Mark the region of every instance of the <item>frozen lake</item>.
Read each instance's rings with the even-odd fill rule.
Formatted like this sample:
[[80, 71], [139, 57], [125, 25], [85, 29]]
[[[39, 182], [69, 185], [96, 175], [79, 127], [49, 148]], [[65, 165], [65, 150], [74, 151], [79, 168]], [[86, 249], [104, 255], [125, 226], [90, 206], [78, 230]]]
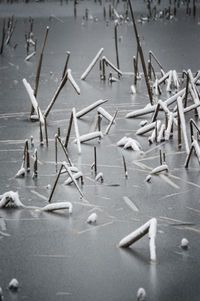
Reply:
[[[133, 31], [132, 23], [123, 19], [118, 27], [118, 41], [120, 68], [124, 73], [120, 80], [112, 83], [108, 82], [109, 67], [106, 72], [107, 76], [105, 81], [100, 80], [99, 63], [95, 66], [84, 82], [79, 79], [100, 48], [104, 48], [103, 54], [116, 65], [114, 30], [114, 19], [109, 19], [109, 1], [79, 1], [76, 19], [74, 15], [73, 1], [57, 2], [14, 3], [12, 4], [0, 3], [0, 31], [4, 20], [13, 15], [16, 25], [9, 45], [5, 46], [3, 55], [0, 55], [0, 188], [0, 194], [10, 190], [19, 192], [19, 199], [27, 206], [47, 206], [50, 193], [49, 184], [53, 187], [60, 164], [66, 157], [58, 144], [58, 168], [55, 163], [55, 135], [60, 127], [61, 136], [64, 142], [66, 135], [73, 106], [78, 111], [100, 99], [109, 100], [101, 106], [113, 116], [117, 109], [116, 123], [112, 125], [109, 134], [99, 141], [97, 139], [81, 145], [82, 153], [78, 153], [73, 124], [68, 149], [69, 157], [73, 163], [83, 174], [84, 185], [79, 184], [85, 198], [81, 198], [73, 183], [69, 186], [63, 185], [68, 175], [61, 175], [51, 202], [72, 202], [73, 210], [72, 216], [65, 210], [49, 213], [32, 209], [0, 208], [0, 285], [6, 300], [52, 301], [59, 300], [88, 301], [93, 300], [100, 301], [137, 300], [137, 289], [144, 286], [149, 301], [190, 301], [199, 300], [200, 293], [199, 280], [199, 237], [200, 233], [199, 166], [197, 158], [193, 155], [188, 170], [183, 166], [187, 155], [184, 144], [178, 149], [176, 128], [173, 140], [148, 145], [148, 134], [141, 136], [136, 135], [140, 122], [145, 119], [150, 122], [153, 114], [131, 119], [124, 118], [127, 113], [144, 107], [149, 101], [143, 75], [138, 82], [136, 95], [130, 94], [130, 87], [133, 83], [133, 58], [136, 54], [137, 46]], [[141, 15], [146, 16], [147, 10], [144, 1], [135, 0], [133, 5], [142, 47], [146, 61], [150, 50], [156, 55], [166, 72], [172, 69], [177, 71], [180, 79], [182, 70], [190, 68], [194, 74], [199, 70], [200, 34], [199, 2], [197, 1], [196, 17], [186, 15], [186, 6], [181, 2], [175, 17], [169, 19], [165, 17], [140, 23]], [[79, 96], [68, 81], [59, 95], [47, 119], [49, 145], [40, 145], [39, 123], [29, 121], [31, 103], [21, 80], [25, 77], [33, 88], [46, 26], [50, 27], [44, 52], [37, 99], [43, 113], [46, 109], [60, 83], [66, 57], [66, 51], [70, 51], [69, 67], [81, 92]], [[126, 250], [118, 247], [119, 241], [153, 217], [158, 221], [156, 241], [157, 259], [156, 264], [149, 261], [149, 240], [147, 235]], [[24, 60], [26, 56], [25, 35], [29, 30], [29, 15], [34, 19], [33, 31], [37, 44], [36, 54], [28, 62]], [[81, 136], [97, 129], [97, 109], [77, 120]], [[25, 139], [28, 139], [31, 158], [31, 171], [23, 178], [14, 178], [21, 166]], [[141, 145], [142, 152], [137, 152], [117, 147], [116, 144], [124, 135], [136, 139]], [[151, 183], [144, 181], [151, 171], [160, 164], [160, 150], [165, 153], [169, 172], [162, 175], [152, 176]], [[104, 182], [95, 182], [95, 173], [90, 169], [94, 161], [94, 145], [97, 150], [97, 172], [103, 172]], [[19, 291], [15, 294], [6, 289], [11, 278], [18, 278], [20, 285]], [[33, 154], [36, 147], [38, 152], [38, 177], [32, 180], [33, 166]], [[93, 226], [86, 223], [88, 216], [95, 211], [98, 216], [97, 223]], [[183, 237], [189, 239], [189, 250], [183, 250], [180, 246]], [[121, 1], [116, 7], [118, 14], [124, 14], [125, 1]], [[164, 87], [159, 98], [165, 101], [170, 95]], [[128, 179], [124, 175], [122, 154], [125, 158], [128, 172]], [[169, 1], [161, 1], [156, 10], [169, 6]], [[191, 112], [185, 115], [189, 135], [189, 118], [195, 118]], [[103, 117], [101, 124], [102, 133], [106, 130], [108, 123]], [[29, 145], [31, 135], [34, 139], [34, 146]], [[83, 18], [88, 7], [89, 19]], [[106, 9], [106, 19], [103, 15], [104, 5]], [[156, 66], [156, 71], [160, 78], [160, 70]], [[140, 64], [138, 69], [142, 74], [142, 68]], [[152, 1], [152, 7], [158, 2]], [[195, 121], [200, 125], [196, 116]]]

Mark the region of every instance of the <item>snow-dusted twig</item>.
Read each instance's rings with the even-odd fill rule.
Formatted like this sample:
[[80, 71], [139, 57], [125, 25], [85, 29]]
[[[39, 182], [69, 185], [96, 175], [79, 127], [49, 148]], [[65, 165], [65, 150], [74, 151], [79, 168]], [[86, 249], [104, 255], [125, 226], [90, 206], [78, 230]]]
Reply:
[[101, 48], [94, 58], [90, 64], [81, 76], [81, 80], [85, 80], [87, 76], [94, 66], [102, 54], [104, 49], [105, 48]]
[[79, 118], [83, 116], [93, 110], [100, 105], [108, 101], [109, 100], [99, 100], [90, 105], [86, 107], [80, 111], [76, 113], [76, 117]]

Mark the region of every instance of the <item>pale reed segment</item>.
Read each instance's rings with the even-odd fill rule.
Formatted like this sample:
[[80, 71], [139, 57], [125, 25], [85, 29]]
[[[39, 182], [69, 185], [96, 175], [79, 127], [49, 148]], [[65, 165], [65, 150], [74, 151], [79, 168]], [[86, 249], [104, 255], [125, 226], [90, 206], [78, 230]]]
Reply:
[[101, 99], [84, 108], [78, 112], [76, 113], [76, 117], [79, 118], [85, 115], [95, 109], [95, 108], [108, 101], [109, 100], [103, 100]]
[[[82, 172], [79, 171], [74, 174], [74, 179], [76, 180], [82, 177], [83, 177], [83, 176]], [[73, 181], [70, 176], [68, 179], [64, 181], [64, 185], [68, 185], [72, 183]]]
[[151, 220], [150, 220], [136, 230], [125, 237], [119, 242], [119, 247], [126, 248], [128, 247], [137, 241], [148, 233], [150, 225]]
[[88, 75], [98, 60], [102, 54], [104, 49], [105, 48], [101, 48], [94, 58], [90, 64], [84, 72], [81, 77], [81, 80], [85, 80]]
[[68, 69], [67, 71], [68, 75], [68, 79], [70, 83], [71, 83], [78, 95], [80, 95], [80, 89], [76, 82], [75, 81], [71, 73], [71, 69]]
[[177, 102], [179, 113], [181, 125], [183, 135], [186, 151], [186, 152], [188, 155], [190, 151], [188, 141], [186, 127], [185, 118], [183, 108], [182, 98], [180, 97], [178, 97]]
[[[104, 109], [105, 108], [100, 107], [97, 109], [98, 114], [99, 113], [106, 119], [107, 119], [110, 123], [113, 117]], [[115, 121], [114, 122], [115, 124]]]
[[25, 78], [22, 81], [28, 94], [35, 111], [41, 123], [44, 124], [44, 119], [40, 109], [38, 105], [38, 103], [34, 95], [33, 89], [32, 89], [30, 85]]
[[[79, 140], [81, 144], [82, 143], [98, 138], [103, 138], [103, 135], [101, 131], [97, 131], [93, 132], [79, 136]], [[74, 141], [76, 143], [78, 143], [76, 138]]]

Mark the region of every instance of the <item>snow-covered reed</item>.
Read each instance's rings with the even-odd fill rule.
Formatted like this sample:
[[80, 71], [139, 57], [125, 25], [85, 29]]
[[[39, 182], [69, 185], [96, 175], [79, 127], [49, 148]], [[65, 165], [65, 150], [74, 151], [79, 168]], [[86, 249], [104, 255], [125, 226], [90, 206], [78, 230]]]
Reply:
[[167, 171], [168, 173], [169, 168], [168, 170], [168, 165], [167, 164], [163, 164], [153, 169], [150, 174], [152, 175], [155, 174], [153, 175], [157, 174], [162, 173], [160, 172]]
[[87, 223], [91, 224], [95, 224], [97, 220], [97, 216], [98, 217], [96, 213], [92, 213], [87, 219]]
[[157, 229], [157, 222], [156, 218], [152, 218], [147, 222], [136, 230], [125, 237], [119, 242], [119, 247], [126, 248], [128, 247], [137, 241], [149, 232], [149, 236], [150, 258], [153, 261], [157, 260], [156, 259], [156, 252], [155, 241]]
[[100, 105], [108, 101], [109, 100], [103, 100], [101, 99], [88, 106], [76, 113], [76, 117], [79, 118], [83, 116], [93, 110]]
[[87, 76], [94, 66], [102, 54], [104, 49], [105, 48], [101, 48], [96, 55], [90, 64], [81, 76], [81, 80], [85, 80]]
[[[73, 176], [75, 180], [76, 178], [76, 180], [83, 177], [83, 175], [81, 171], [76, 172]], [[70, 176], [68, 179], [64, 181], [64, 185], [68, 185], [74, 182], [73, 181]]]
[[[103, 138], [103, 135], [101, 131], [96, 131], [94, 132], [93, 132], [86, 134], [80, 136], [79, 139], [80, 143], [82, 143], [98, 138]], [[77, 139], [75, 139], [74, 142], [77, 143]]]
[[179, 113], [180, 118], [181, 126], [182, 131], [185, 144], [186, 152], [188, 155], [190, 150], [189, 147], [187, 135], [186, 125], [185, 118], [183, 110], [183, 106], [182, 99], [181, 97], [178, 97], [177, 102]]
[[80, 95], [80, 89], [76, 82], [75, 81], [71, 73], [71, 69], [68, 69], [67, 72], [68, 75], [68, 79], [74, 88], [78, 95]]
[[[97, 109], [97, 112], [103, 116], [104, 118], [110, 122], [111, 122], [112, 118], [113, 118], [104, 108], [100, 107]], [[115, 121], [114, 122], [115, 124]]]
[[18, 192], [9, 191], [7, 192], [2, 195], [0, 195], [0, 208], [6, 207], [9, 204], [14, 205], [16, 207], [24, 208], [24, 206], [21, 201], [20, 201]]
[[42, 208], [40, 209], [43, 211], [51, 212], [59, 210], [68, 209], [70, 214], [72, 213], [72, 209], [73, 207], [71, 203], [69, 202], [57, 202], [59, 203], [55, 203], [49, 204]]
[[22, 81], [25, 87], [30, 99], [36, 113], [41, 123], [44, 124], [44, 119], [40, 109], [38, 105], [38, 103], [34, 95], [34, 92], [30, 85], [25, 78]]

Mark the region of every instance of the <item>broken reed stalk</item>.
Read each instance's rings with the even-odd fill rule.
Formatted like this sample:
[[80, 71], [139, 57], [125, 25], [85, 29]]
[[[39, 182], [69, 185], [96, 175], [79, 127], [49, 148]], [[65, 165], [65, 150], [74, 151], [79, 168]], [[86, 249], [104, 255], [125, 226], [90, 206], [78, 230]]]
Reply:
[[103, 100], [101, 99], [97, 101], [86, 107], [80, 111], [76, 113], [76, 117], [79, 118], [80, 118], [86, 114], [90, 112], [100, 105], [108, 101], [109, 100]]
[[71, 112], [69, 123], [68, 129], [65, 141], [64, 147], [67, 148], [68, 147], [69, 139], [71, 131], [73, 119], [73, 113]]
[[153, 104], [153, 99], [150, 85], [146, 68], [144, 57], [142, 49], [140, 42], [138, 33], [134, 17], [131, 2], [132, 1], [128, 0], [129, 5], [132, 19], [133, 23], [133, 26], [136, 38], [138, 49], [140, 56], [143, 69], [145, 80], [149, 97], [150, 103], [152, 106]]
[[44, 121], [45, 133], [46, 145], [48, 148], [48, 135], [47, 126], [46, 117], [44, 117]]
[[26, 157], [26, 167], [28, 173], [30, 170], [30, 158], [29, 151], [28, 140], [25, 140], [24, 151], [24, 160]]
[[60, 131], [60, 127], [58, 127], [57, 130], [58, 137], [62, 136], [61, 135]]
[[55, 157], [56, 171], [57, 169], [57, 165], [58, 157], [58, 153], [57, 140], [57, 133], [55, 136]]
[[177, 102], [180, 118], [181, 126], [183, 134], [184, 141], [185, 143], [186, 152], [188, 155], [189, 151], [189, 146], [187, 137], [186, 126], [184, 113], [182, 99], [181, 97], [178, 97]]
[[78, 150], [79, 155], [81, 153], [81, 149], [80, 138], [78, 124], [76, 114], [76, 110], [74, 107], [72, 110], [74, 125], [76, 137]]
[[105, 134], [107, 135], [109, 132], [111, 127], [115, 120], [116, 116], [118, 112], [118, 110], [117, 110], [114, 115], [107, 128], [106, 129]]
[[151, 74], [151, 60], [148, 60], [148, 76], [150, 80], [152, 79]]
[[194, 148], [193, 144], [190, 149], [189, 153], [186, 158], [186, 160], [184, 166], [186, 168], [188, 168], [189, 162], [191, 158], [192, 153], [194, 149]]
[[164, 151], [163, 153], [163, 164], [167, 163], [166, 162], [166, 155]]
[[[44, 38], [42, 47], [40, 55], [40, 57], [37, 69], [36, 76], [34, 91], [34, 96], [37, 97], [38, 88], [39, 86], [39, 82], [41, 70], [42, 63], [44, 50], [46, 43], [48, 33], [49, 29], [49, 25], [48, 27], [47, 25]], [[33, 105], [32, 107], [31, 111], [31, 115], [33, 114], [34, 110]]]
[[53, 187], [50, 195], [48, 201], [50, 203], [54, 193], [57, 183], [61, 173], [63, 166], [63, 164], [62, 164], [59, 170], [58, 174], [54, 183], [54, 186]]
[[46, 119], [55, 102], [58, 96], [65, 84], [68, 78], [68, 73], [66, 73], [64, 77], [56, 91], [51, 101], [46, 110], [44, 114], [44, 116]]
[[151, 67], [152, 66], [152, 62], [151, 57], [153, 57], [155, 61], [162, 70], [164, 70], [162, 66], [156, 57], [151, 50], [150, 52], [149, 50], [149, 59], [151, 63]]
[[179, 109], [177, 113], [178, 125], [178, 148], [181, 148], [181, 124], [179, 111]]
[[40, 145], [43, 145], [44, 144], [43, 139], [42, 126], [41, 121], [39, 121], [40, 135]]
[[159, 102], [156, 106], [156, 108], [153, 114], [152, 121], [153, 122], [157, 120], [158, 113], [160, 109], [160, 105]]
[[123, 164], [124, 168], [125, 178], [129, 178], [128, 177], [127, 167], [124, 155], [122, 155], [123, 160]]
[[37, 177], [38, 173], [38, 161], [37, 163], [38, 159], [37, 154], [37, 149], [35, 149], [34, 153], [34, 157], [33, 172], [33, 178]]
[[102, 59], [102, 80], [105, 80], [106, 79], [105, 70], [105, 59]]
[[156, 119], [155, 132], [155, 141], [157, 144], [158, 132], [158, 122]]
[[136, 87], [137, 83], [137, 72], [138, 74], [136, 59], [134, 55], [133, 60], [134, 74], [134, 84]]
[[118, 76], [122, 76], [122, 72], [116, 67], [104, 56], [103, 55], [102, 61], [103, 59], [107, 66], [108, 64], [114, 71], [118, 73]]
[[159, 150], [160, 160], [160, 165], [164, 164], [163, 163], [162, 158], [162, 152], [163, 151]]
[[194, 132], [193, 129], [193, 125], [197, 130], [200, 135], [200, 129], [199, 128], [193, 119], [191, 117], [190, 122], [190, 128], [191, 142], [193, 141]]
[[98, 130], [100, 133], [101, 129], [101, 123], [102, 117], [100, 113], [98, 111], [97, 125]]
[[40, 145], [43, 145], [43, 137], [42, 128], [42, 124], [40, 118], [39, 106], [37, 106], [37, 113], [39, 118], [39, 122], [40, 136]]
[[68, 79], [71, 84], [77, 93], [79, 96], [80, 94], [80, 89], [76, 82], [75, 81], [71, 73], [71, 69], [69, 69], [67, 70], [68, 78]]
[[104, 50], [104, 48], [101, 48], [94, 58], [90, 64], [81, 76], [81, 80], [85, 80], [87, 76], [90, 72], [98, 60], [102, 54]]
[[94, 146], [94, 170], [96, 176], [97, 174], [97, 157], [96, 146]]
[[56, 137], [56, 139], [60, 144], [67, 159], [70, 166], [72, 166], [72, 163], [67, 152], [67, 151], [64, 146], [62, 142], [60, 137], [58, 135], [54, 136]]
[[184, 100], [184, 108], [188, 107], [187, 106], [187, 102], [189, 87], [189, 82], [190, 80], [189, 75], [190, 74], [186, 73], [186, 90]]
[[1, 46], [0, 51], [0, 55], [1, 53], [2, 55], [4, 46], [6, 33], [5, 26], [5, 19], [3, 20], [2, 35]]
[[[114, 23], [114, 30], [115, 40], [115, 44], [116, 56], [117, 68], [120, 69], [119, 60], [118, 45], [118, 36], [117, 32], [118, 22], [117, 19]], [[120, 78], [119, 72], [118, 74], [118, 78]]]
[[70, 56], [70, 52], [68, 51], [66, 52], [67, 56], [66, 61], [64, 67], [64, 69], [62, 75], [62, 79], [61, 79], [62, 81], [66, 73], [67, 69]]

